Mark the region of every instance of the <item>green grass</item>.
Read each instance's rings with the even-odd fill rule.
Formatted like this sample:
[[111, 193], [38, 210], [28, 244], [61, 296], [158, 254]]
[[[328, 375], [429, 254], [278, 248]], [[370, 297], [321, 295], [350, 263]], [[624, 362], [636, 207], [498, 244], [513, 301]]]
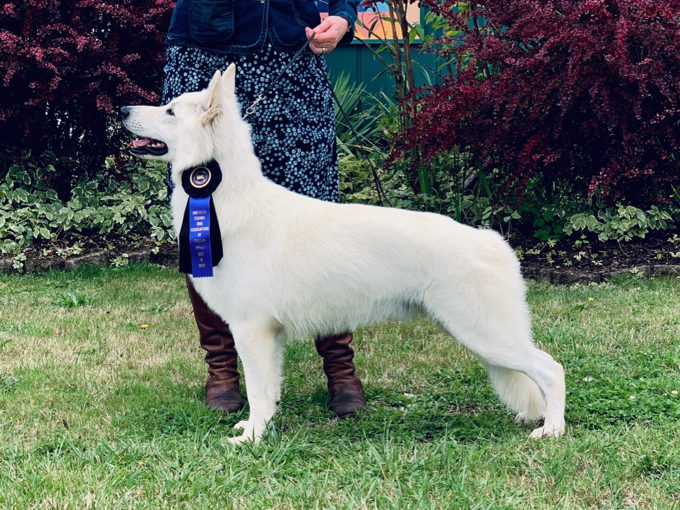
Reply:
[[233, 448], [225, 440], [243, 415], [222, 415], [206, 410], [202, 403], [205, 368], [183, 280], [177, 272], [148, 266], [132, 266], [118, 269], [90, 269], [39, 276], [0, 276], [0, 508], [379, 508], [680, 508], [680, 289], [680, 279], [629, 278], [598, 286], [559, 288], [532, 283], [529, 294], [536, 342], [564, 365], [567, 376], [567, 434], [558, 440], [529, 441], [529, 428], [518, 426], [492, 393], [482, 365], [426, 321], [375, 326], [358, 331], [354, 344], [359, 375], [365, 384], [370, 407], [355, 420], [338, 421], [329, 415], [321, 362], [310, 340], [288, 344], [284, 396], [271, 433], [259, 445]]

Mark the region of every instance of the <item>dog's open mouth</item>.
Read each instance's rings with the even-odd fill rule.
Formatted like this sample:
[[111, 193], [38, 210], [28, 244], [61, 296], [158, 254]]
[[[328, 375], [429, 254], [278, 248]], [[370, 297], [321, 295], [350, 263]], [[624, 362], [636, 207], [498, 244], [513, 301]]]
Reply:
[[136, 156], [150, 155], [159, 156], [166, 154], [168, 151], [167, 145], [161, 141], [149, 138], [141, 138], [132, 140], [128, 146], [130, 153]]

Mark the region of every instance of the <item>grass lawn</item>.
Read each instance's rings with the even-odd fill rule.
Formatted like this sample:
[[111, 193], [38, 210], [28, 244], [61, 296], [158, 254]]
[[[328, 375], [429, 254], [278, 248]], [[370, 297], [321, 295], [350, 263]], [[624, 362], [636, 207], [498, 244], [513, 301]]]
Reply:
[[0, 275], [0, 508], [282, 508], [521, 508], [680, 508], [680, 280], [633, 277], [597, 286], [563, 288], [531, 283], [529, 294], [536, 342], [564, 365], [567, 376], [567, 434], [559, 440], [530, 441], [528, 428], [517, 425], [493, 394], [481, 364], [425, 320], [404, 324], [385, 324], [358, 330], [354, 344], [358, 371], [365, 385], [370, 407], [355, 420], [340, 421], [329, 417], [321, 362], [310, 340], [291, 342], [286, 350], [284, 396], [272, 430], [259, 446], [231, 447], [224, 438], [239, 434], [231, 427], [245, 415], [221, 415], [203, 408], [203, 385], [206, 372], [182, 276], [175, 271], [142, 265], [116, 269], [87, 269], [36, 276]]

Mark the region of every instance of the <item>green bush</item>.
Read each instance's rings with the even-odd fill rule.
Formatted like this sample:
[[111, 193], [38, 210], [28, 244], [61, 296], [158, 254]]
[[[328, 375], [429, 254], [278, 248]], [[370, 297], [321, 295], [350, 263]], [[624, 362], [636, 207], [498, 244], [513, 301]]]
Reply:
[[589, 212], [584, 212], [573, 215], [566, 223], [564, 227], [565, 234], [570, 235], [574, 232], [581, 231], [595, 233], [601, 241], [613, 240], [618, 241], [630, 241], [634, 238], [643, 238], [651, 231], [664, 231], [675, 228], [673, 211], [667, 208], [662, 209], [654, 205], [647, 211], [631, 206], [625, 206], [620, 204], [615, 208], [603, 208], [595, 213]]
[[[487, 228], [493, 227], [503, 231], [510, 222], [519, 219], [519, 215], [507, 208], [495, 205], [492, 200], [492, 184], [489, 177], [468, 165], [468, 154], [453, 154], [441, 158], [437, 163], [415, 175], [396, 164], [387, 172], [381, 171], [380, 176], [383, 189], [392, 206], [397, 208], [431, 212], [447, 215], [462, 223]], [[340, 157], [340, 179], [341, 201], [346, 202], [356, 202], [374, 205], [379, 202], [372, 175], [365, 158], [346, 155]], [[417, 192], [419, 181], [425, 177], [430, 184], [427, 194]], [[380, 168], [385, 159], [385, 153], [375, 152], [371, 156], [376, 164]]]
[[24, 158], [25, 163], [11, 166], [0, 184], [0, 200], [4, 205], [0, 212], [0, 253], [16, 253], [40, 240], [76, 240], [79, 236], [96, 235], [114, 235], [123, 237], [149, 235], [158, 240], [174, 236], [167, 197], [165, 165], [160, 163], [141, 164], [131, 163], [125, 166], [125, 176], [115, 175], [115, 165], [112, 158], [107, 159], [105, 168], [92, 179], [81, 179], [72, 190], [68, 201], [60, 200], [55, 190], [49, 188], [45, 183], [55, 171], [53, 164], [37, 164]]
[[350, 83], [349, 75], [343, 71], [333, 83], [333, 89], [339, 101], [334, 101], [334, 112], [336, 137], [339, 155], [348, 154], [357, 154], [366, 151], [370, 152], [376, 148], [375, 143], [378, 138], [379, 124], [383, 107], [376, 98], [366, 92], [363, 83]]
[[[450, 154], [440, 157], [428, 170], [431, 186], [428, 193], [416, 193], [416, 180], [422, 178], [423, 172], [416, 176], [394, 164], [389, 172], [382, 172], [382, 186], [392, 205], [399, 208], [440, 213], [466, 224], [486, 228], [494, 228], [505, 234], [518, 231], [529, 237], [534, 237], [542, 241], [558, 241], [579, 232], [597, 235], [599, 240], [625, 242], [644, 237], [652, 231], [666, 231], [674, 229], [680, 217], [680, 212], [675, 204], [663, 207], [651, 206], [647, 211], [628, 205], [619, 204], [615, 207], [606, 207], [602, 204], [592, 205], [583, 197], [573, 196], [560, 196], [558, 205], [547, 203], [544, 195], [535, 191], [528, 193], [525, 202], [516, 210], [496, 204], [493, 199], [496, 185], [495, 175], [487, 175], [470, 164], [471, 158], [465, 154]], [[367, 163], [363, 160], [350, 155], [341, 157], [340, 166], [342, 201], [378, 204], [377, 195]], [[374, 159], [384, 161], [385, 155], [373, 154]]]

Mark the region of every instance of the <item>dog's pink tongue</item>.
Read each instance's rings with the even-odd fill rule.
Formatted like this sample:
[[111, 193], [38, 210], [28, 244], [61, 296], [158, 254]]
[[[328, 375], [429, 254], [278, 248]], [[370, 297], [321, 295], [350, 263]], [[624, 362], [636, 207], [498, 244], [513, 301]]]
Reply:
[[143, 147], [148, 145], [153, 142], [152, 141], [151, 139], [147, 138], [143, 138], [139, 139], [135, 139], [130, 142], [130, 147]]

